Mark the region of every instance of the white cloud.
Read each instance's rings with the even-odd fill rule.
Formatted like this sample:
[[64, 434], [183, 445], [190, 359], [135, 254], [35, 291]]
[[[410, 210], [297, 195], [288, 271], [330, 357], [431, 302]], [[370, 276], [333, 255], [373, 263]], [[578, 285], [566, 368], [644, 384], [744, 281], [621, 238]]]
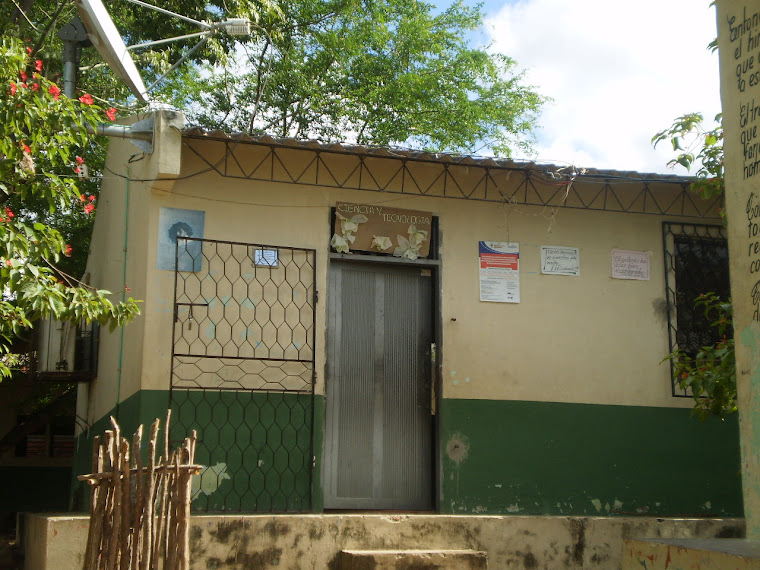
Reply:
[[705, 47], [716, 35], [714, 9], [709, 8], [707, 0], [642, 0], [624, 3], [604, 0], [520, 0], [487, 15], [486, 24], [494, 49], [515, 59], [519, 67], [527, 71], [527, 81], [554, 101], [547, 103], [539, 120], [537, 159], [543, 162], [573, 163], [578, 166], [646, 172], [685, 173], [668, 169], [666, 163], [673, 156], [663, 144], [653, 151], [650, 140], [656, 132], [670, 125], [674, 118], [688, 112], [702, 112], [710, 121], [720, 110], [717, 54], [710, 53]]

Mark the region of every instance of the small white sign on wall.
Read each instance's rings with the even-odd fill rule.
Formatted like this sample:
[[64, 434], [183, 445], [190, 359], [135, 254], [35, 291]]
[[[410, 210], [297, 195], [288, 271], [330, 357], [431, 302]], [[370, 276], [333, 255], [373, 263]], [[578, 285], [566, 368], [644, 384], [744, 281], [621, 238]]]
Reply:
[[578, 276], [580, 272], [579, 253], [578, 248], [571, 247], [549, 246], [541, 246], [541, 270], [543, 274], [554, 275]]
[[637, 280], [650, 280], [650, 266], [649, 253], [645, 251], [636, 251], [613, 249], [611, 253], [612, 265], [612, 277], [616, 279]]

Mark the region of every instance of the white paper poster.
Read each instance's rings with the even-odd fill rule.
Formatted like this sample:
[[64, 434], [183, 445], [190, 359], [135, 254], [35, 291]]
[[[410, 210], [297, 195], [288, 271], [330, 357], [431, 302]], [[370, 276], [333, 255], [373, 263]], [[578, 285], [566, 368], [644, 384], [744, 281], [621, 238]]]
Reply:
[[612, 277], [616, 279], [641, 280], [650, 280], [650, 263], [648, 251], [633, 251], [612, 249]]
[[578, 276], [580, 272], [579, 253], [578, 248], [570, 247], [546, 246], [541, 246], [541, 270], [543, 274], [574, 276]]
[[519, 274], [519, 243], [479, 241], [479, 250], [480, 301], [515, 303], [520, 303]]

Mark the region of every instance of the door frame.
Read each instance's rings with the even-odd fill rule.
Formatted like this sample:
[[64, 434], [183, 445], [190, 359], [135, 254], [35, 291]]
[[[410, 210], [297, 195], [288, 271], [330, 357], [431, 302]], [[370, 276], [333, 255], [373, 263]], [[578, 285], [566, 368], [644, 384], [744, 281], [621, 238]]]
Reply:
[[[442, 348], [441, 275], [442, 264], [440, 259], [421, 259], [411, 260], [378, 255], [346, 254], [330, 252], [327, 262], [327, 280], [328, 290], [326, 311], [325, 344], [326, 355], [324, 377], [325, 416], [322, 433], [324, 434], [321, 452], [322, 462], [320, 477], [323, 487], [322, 491], [323, 497], [328, 482], [327, 461], [327, 421], [327, 385], [331, 382], [330, 357], [332, 352], [330, 328], [332, 324], [330, 318], [336, 299], [330, 286], [333, 273], [330, 266], [334, 262], [380, 265], [392, 267], [404, 266], [430, 270], [432, 282], [432, 320], [433, 338], [436, 348], [436, 358], [432, 368], [431, 391], [432, 389], [431, 402], [434, 407], [432, 423], [431, 444], [431, 477], [432, 503], [434, 512], [440, 512], [441, 465], [440, 442], [441, 375], [443, 347]], [[434, 239], [431, 249], [431, 255], [436, 251], [438, 239]], [[434, 230], [437, 235], [437, 217], [435, 217]]]

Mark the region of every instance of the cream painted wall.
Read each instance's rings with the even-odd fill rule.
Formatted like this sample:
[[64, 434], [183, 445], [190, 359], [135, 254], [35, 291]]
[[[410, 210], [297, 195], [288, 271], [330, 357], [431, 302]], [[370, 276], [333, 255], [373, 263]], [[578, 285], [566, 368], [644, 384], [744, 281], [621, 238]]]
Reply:
[[[443, 303], [444, 349], [443, 389], [445, 397], [503, 399], [654, 406], [692, 405], [689, 401], [671, 398], [668, 366], [659, 363], [668, 351], [666, 315], [662, 308], [665, 296], [661, 217], [560, 209], [552, 223], [539, 208], [515, 207], [510, 211], [487, 204], [464, 204], [446, 205], [439, 216], [443, 238]], [[479, 302], [477, 240], [520, 242], [520, 304]], [[611, 279], [611, 249], [646, 251], [650, 254], [650, 281], [636, 281]], [[579, 247], [580, 276], [543, 275], [540, 271], [540, 247], [544, 245]]]
[[[113, 303], [121, 301], [122, 295], [142, 300], [148, 298], [146, 253], [150, 248], [149, 217], [152, 187], [158, 184], [152, 179], [176, 176], [180, 162], [179, 148], [178, 117], [174, 112], [158, 112], [154, 117], [156, 124], [155, 143], [163, 149], [153, 154], [144, 153], [128, 140], [111, 138], [99, 197], [96, 206], [96, 216], [85, 278], [94, 287], [111, 291]], [[97, 380], [90, 384], [81, 386], [78, 392], [77, 414], [91, 423], [101, 418], [120, 403], [143, 387], [143, 357], [151, 361], [150, 352], [145, 350], [144, 337], [147, 322], [142, 314], [126, 327], [110, 332], [105, 328], [101, 329]], [[129, 124], [146, 117], [140, 116], [125, 120]]]
[[[439, 217], [442, 242], [442, 384], [444, 397], [549, 401], [649, 406], [691, 407], [691, 400], [672, 398], [668, 365], [659, 363], [668, 351], [661, 226], [662, 220], [690, 221], [685, 218], [566, 209], [559, 209], [551, 220], [547, 209], [526, 206], [374, 192], [226, 178], [211, 172], [195, 175], [202, 167], [199, 157], [185, 146], [182, 157], [182, 174], [169, 191], [132, 181], [130, 205], [129, 282], [134, 297], [144, 299], [143, 316], [125, 331], [125, 354], [120, 399], [140, 389], [167, 390], [171, 366], [174, 272], [156, 269], [159, 208], [170, 207], [205, 211], [205, 238], [316, 249], [318, 291], [316, 349], [317, 393], [324, 393], [326, 306], [331, 300], [326, 283], [330, 229], [330, 209], [338, 200], [428, 211]], [[125, 180], [113, 177], [104, 183], [90, 262], [93, 284], [120, 290]], [[520, 242], [521, 261], [521, 302], [517, 304], [479, 302], [478, 240]], [[95, 415], [113, 406], [119, 344], [117, 334], [104, 336], [98, 381], [95, 386]], [[610, 251], [615, 248], [650, 252], [651, 278], [648, 282], [611, 279]], [[570, 246], [580, 249], [581, 273], [579, 277], [541, 275], [539, 265], [541, 245]], [[113, 141], [109, 161], [124, 173], [130, 150], [127, 143]], [[211, 164], [221, 158], [221, 144], [194, 140], [190, 142]], [[132, 178], [139, 178], [151, 165], [139, 162], [129, 165]], [[254, 165], [259, 151], [252, 145], [249, 158]]]

